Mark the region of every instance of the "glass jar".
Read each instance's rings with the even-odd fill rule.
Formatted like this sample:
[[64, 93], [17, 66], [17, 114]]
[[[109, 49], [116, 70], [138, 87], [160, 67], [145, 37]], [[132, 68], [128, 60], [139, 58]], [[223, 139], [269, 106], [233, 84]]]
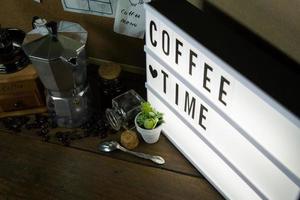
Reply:
[[122, 69], [120, 65], [116, 63], [111, 62], [109, 63], [102, 63], [98, 69], [98, 78], [99, 96], [99, 102], [101, 102], [101, 108], [102, 110], [108, 107], [111, 107], [112, 105], [111, 103], [113, 98], [125, 92], [124, 87], [124, 85], [121, 80], [122, 78]]
[[112, 108], [107, 108], [105, 114], [106, 112], [106, 117], [111, 127], [116, 130], [120, 130], [121, 127], [128, 129], [130, 128], [130, 125], [133, 125], [135, 116], [140, 112], [140, 108], [141, 102], [144, 102], [143, 98], [137, 93], [133, 90], [130, 90], [112, 99]]
[[120, 94], [123, 88], [123, 86], [121, 82], [121, 74], [122, 70], [120, 65], [116, 63], [107, 63], [103, 64], [99, 67], [98, 72], [101, 82], [102, 90], [105, 96], [116, 96]]

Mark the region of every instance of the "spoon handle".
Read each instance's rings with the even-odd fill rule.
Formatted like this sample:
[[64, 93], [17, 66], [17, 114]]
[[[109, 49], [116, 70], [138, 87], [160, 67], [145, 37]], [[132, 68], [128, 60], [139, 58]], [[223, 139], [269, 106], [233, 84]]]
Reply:
[[143, 153], [131, 151], [125, 148], [120, 145], [117, 145], [117, 148], [124, 152], [134, 155], [141, 158], [148, 159], [152, 161], [157, 164], [164, 164], [165, 162], [165, 161], [161, 156], [157, 156]]

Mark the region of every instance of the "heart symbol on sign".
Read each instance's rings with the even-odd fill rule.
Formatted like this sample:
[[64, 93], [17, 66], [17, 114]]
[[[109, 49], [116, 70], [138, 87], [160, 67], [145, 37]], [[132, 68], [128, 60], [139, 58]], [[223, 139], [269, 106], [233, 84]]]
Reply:
[[158, 70], [152, 69], [154, 68], [150, 65], [149, 64], [149, 69], [151, 74], [153, 78], [156, 78], [158, 74], [157, 71]]

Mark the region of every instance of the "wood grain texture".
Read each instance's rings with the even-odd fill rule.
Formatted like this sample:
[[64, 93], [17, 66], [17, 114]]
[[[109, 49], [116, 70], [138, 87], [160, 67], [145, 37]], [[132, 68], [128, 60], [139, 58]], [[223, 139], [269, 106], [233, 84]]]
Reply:
[[114, 18], [103, 17], [92, 15], [67, 12], [64, 11], [60, 0], [43, 0], [41, 4], [36, 3], [32, 0], [1, 0], [0, 13], [0, 24], [4, 27], [13, 27], [21, 29], [27, 32], [33, 28], [31, 26], [32, 16], [39, 16], [44, 18], [48, 21], [55, 20], [64, 20], [78, 23], [85, 28], [88, 32], [87, 52], [89, 57], [94, 57], [108, 60], [112, 60], [116, 62], [134, 65], [142, 67], [145, 65], [145, 57], [143, 48], [144, 44], [144, 40], [129, 37], [115, 33], [113, 30]]
[[37, 72], [31, 64], [23, 69], [14, 73], [6, 74], [0, 74], [0, 118], [12, 116], [16, 116], [25, 115], [44, 112], [47, 111], [45, 106], [44, 95], [44, 91], [38, 78]]
[[8, 112], [4, 112], [4, 111], [0, 106], [0, 118], [10, 117], [21, 116], [33, 114], [44, 113], [48, 111], [47, 107], [43, 106], [41, 107], [35, 108], [23, 110], [17, 111]]
[[[110, 157], [139, 164], [160, 168], [175, 172], [197, 177], [203, 177], [185, 158], [168, 140], [164, 135], [161, 135], [160, 140], [155, 144], [146, 144], [140, 137], [140, 143], [138, 147], [133, 150], [138, 151], [150, 154], [162, 156], [167, 162], [163, 165], [157, 165], [148, 160], [141, 159], [125, 153], [120, 151], [117, 151], [109, 153], [103, 153], [98, 150], [98, 146], [101, 142], [106, 141], [113, 140], [120, 141], [120, 132], [116, 133], [108, 132], [108, 137], [104, 139], [100, 139], [99, 137], [89, 137], [78, 140], [73, 140], [70, 145], [70, 148], [73, 148], [84, 151], [100, 154], [104, 156]], [[42, 141], [42, 138], [36, 134], [37, 129], [28, 130], [24, 129], [19, 134], [18, 132], [17, 136], [25, 137], [36, 140]], [[58, 131], [64, 131], [67, 129], [61, 128], [51, 129], [49, 134], [51, 137], [49, 142], [58, 145], [63, 146], [55, 137], [55, 133]], [[0, 123], [0, 131], [8, 132]]]
[[37, 72], [34, 68], [32, 64], [30, 64], [21, 70], [14, 73], [6, 74], [0, 74], [0, 84], [5, 83], [15, 82], [19, 81], [23, 81], [35, 79], [38, 77]]
[[188, 176], [160, 169], [111, 158], [97, 154], [82, 151], [47, 143], [43, 143], [29, 138], [19, 137], [0, 132], [0, 195], [1, 199], [104, 199], [210, 199], [220, 199], [222, 198], [206, 180], [202, 178]]

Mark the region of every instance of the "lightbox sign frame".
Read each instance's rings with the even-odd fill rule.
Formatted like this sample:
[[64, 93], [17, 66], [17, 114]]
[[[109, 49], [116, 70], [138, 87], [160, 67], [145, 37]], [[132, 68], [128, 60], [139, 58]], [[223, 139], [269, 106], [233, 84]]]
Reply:
[[296, 155], [300, 150], [300, 123], [299, 119], [238, 72], [198, 42], [150, 5], [146, 5], [146, 42], [145, 51], [147, 55], [147, 83], [146, 83], [148, 99], [157, 109], [165, 113], [166, 122], [163, 129], [165, 134], [174, 144], [207, 179], [226, 197], [232, 199], [296, 199], [300, 192], [300, 157]]

